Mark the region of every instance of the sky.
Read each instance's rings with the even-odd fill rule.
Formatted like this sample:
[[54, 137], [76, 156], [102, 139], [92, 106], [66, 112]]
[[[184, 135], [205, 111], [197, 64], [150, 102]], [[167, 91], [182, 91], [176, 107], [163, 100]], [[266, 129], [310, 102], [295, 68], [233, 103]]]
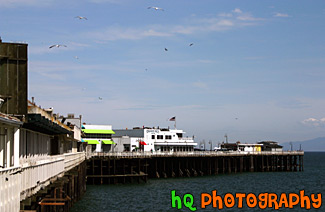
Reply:
[[[64, 115], [68, 113], [81, 114], [86, 124], [110, 124], [115, 129], [149, 126], [174, 128], [174, 123], [167, 119], [176, 116], [176, 127], [185, 131], [187, 136], [194, 136], [198, 143], [203, 140], [218, 143], [224, 141], [226, 133], [229, 141], [254, 142], [264, 140], [272, 140], [280, 142], [299, 141], [325, 136], [325, 0], [306, 1], [294, 0], [281, 1], [253, 0], [242, 1], [226, 0], [72, 0], [0, 0], [0, 32], [3, 42], [23, 42], [28, 44], [28, 98], [35, 97], [35, 102], [43, 108], [54, 107], [54, 112]], [[54, 44], [62, 44], [68, 47], [48, 48]], [[157, 10], [147, 7], [158, 7], [164, 10]], [[88, 20], [76, 18], [78, 16], [86, 17]]]

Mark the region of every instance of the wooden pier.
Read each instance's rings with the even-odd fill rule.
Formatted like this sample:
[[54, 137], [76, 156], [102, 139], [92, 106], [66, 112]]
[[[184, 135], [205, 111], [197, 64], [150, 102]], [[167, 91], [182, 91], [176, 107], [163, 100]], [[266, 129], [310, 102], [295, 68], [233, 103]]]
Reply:
[[63, 176], [53, 179], [49, 185], [43, 188], [38, 192], [34, 195], [22, 201], [21, 204], [22, 211], [48, 212], [57, 211], [69, 211], [73, 204], [80, 200], [82, 196], [86, 191], [86, 162], [84, 161], [64, 174]]
[[[67, 171], [56, 177], [51, 179], [47, 186], [42, 186], [38, 192], [20, 202], [21, 211], [35, 211], [40, 212], [63, 211], [68, 211], [75, 202], [79, 200], [86, 190], [86, 184], [112, 184], [141, 183], [153, 178], [163, 178], [186, 177], [215, 175], [248, 172], [286, 172], [303, 171], [303, 162], [304, 152], [295, 152], [189, 152], [167, 153], [89, 153], [86, 160], [77, 159], [75, 154], [68, 155], [66, 159], [58, 162], [64, 162]], [[72, 166], [78, 161], [78, 165]]]
[[87, 167], [87, 184], [116, 184], [121, 183], [144, 182], [151, 178], [162, 178], [185, 177], [213, 175], [248, 172], [280, 172], [303, 171], [303, 159], [304, 153], [299, 151], [289, 152], [192, 152], [170, 153], [94, 153], [88, 156]]

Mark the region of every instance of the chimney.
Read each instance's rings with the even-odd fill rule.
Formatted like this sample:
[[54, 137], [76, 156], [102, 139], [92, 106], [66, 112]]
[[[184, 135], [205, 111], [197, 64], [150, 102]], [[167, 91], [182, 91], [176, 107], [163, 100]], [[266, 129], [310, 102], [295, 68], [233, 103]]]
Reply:
[[74, 114], [72, 113], [68, 113], [67, 118], [74, 118]]

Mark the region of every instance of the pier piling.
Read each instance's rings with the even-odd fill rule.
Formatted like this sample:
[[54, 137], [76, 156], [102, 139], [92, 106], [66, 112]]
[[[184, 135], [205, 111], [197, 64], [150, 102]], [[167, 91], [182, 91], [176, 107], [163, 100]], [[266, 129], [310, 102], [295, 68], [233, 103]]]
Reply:
[[147, 182], [148, 178], [154, 178], [185, 177], [211, 175], [226, 174], [248, 172], [291, 171], [303, 171], [303, 153], [281, 153], [240, 154], [233, 153], [223, 154], [217, 154], [213, 152], [204, 154], [164, 154], [160, 155], [154, 154], [141, 154], [122, 156], [111, 154], [90, 157], [87, 163], [87, 170], [88, 184], [119, 184], [117, 183]]

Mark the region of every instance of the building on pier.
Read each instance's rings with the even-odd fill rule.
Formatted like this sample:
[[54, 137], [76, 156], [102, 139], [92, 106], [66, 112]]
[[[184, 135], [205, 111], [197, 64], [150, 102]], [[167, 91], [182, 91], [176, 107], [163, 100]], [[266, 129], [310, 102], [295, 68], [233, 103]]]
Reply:
[[194, 151], [194, 146], [198, 145], [194, 141], [194, 137], [184, 137], [185, 131], [177, 129], [161, 128], [155, 128], [141, 127], [143, 128], [123, 129], [113, 129], [117, 133], [113, 135], [113, 139], [117, 144], [117, 151], [121, 152], [126, 151], [134, 151], [138, 148], [140, 151], [171, 152], [181, 152]]
[[[53, 113], [53, 108], [43, 109], [35, 104], [34, 100], [30, 101], [27, 100], [27, 44], [19, 43], [5, 43], [0, 40], [0, 166], [0, 211], [15, 211], [31, 209], [31, 202], [35, 203], [36, 199], [43, 198], [45, 195], [50, 200], [53, 189], [56, 188], [60, 196], [64, 197], [66, 194], [62, 193], [63, 187], [68, 183], [75, 185], [75, 182], [85, 183], [82, 179], [78, 180], [74, 177], [66, 178], [59, 184], [53, 184], [56, 180], [64, 177], [65, 173], [69, 172], [78, 167], [85, 159], [85, 152], [77, 152], [76, 143], [81, 140], [81, 131], [75, 128], [71, 128], [59, 121]], [[84, 189], [79, 189], [78, 192], [82, 193]], [[70, 178], [75, 178], [72, 182]]]
[[263, 144], [250, 143], [252, 144], [244, 143], [237, 142], [235, 143], [222, 143], [221, 145], [221, 149], [227, 151], [236, 151], [253, 152], [261, 152]]
[[87, 151], [96, 152], [112, 152], [114, 151], [115, 143], [112, 139], [112, 135], [116, 133], [112, 130], [112, 125], [88, 125], [84, 124], [83, 126], [82, 124], [82, 130], [84, 135], [83, 138], [83, 142], [87, 142], [90, 148], [89, 151], [87, 148]]
[[21, 138], [21, 150], [20, 157], [27, 158], [31, 155], [40, 155], [44, 156], [49, 155], [55, 155], [67, 153], [77, 152], [71, 148], [76, 149], [76, 144], [77, 140], [74, 139], [74, 131], [67, 126], [63, 124], [53, 116], [53, 108], [48, 109], [44, 109], [36, 105], [35, 102], [28, 101], [28, 114], [25, 116], [27, 117], [22, 129]]
[[260, 141], [262, 142], [258, 142], [258, 144], [262, 144], [263, 145], [262, 147], [262, 151], [266, 151], [279, 152], [283, 151], [283, 146], [279, 145], [278, 142], [272, 141]]
[[19, 145], [20, 127], [22, 126], [23, 122], [16, 118], [2, 113], [0, 113], [0, 170], [3, 169], [8, 168], [15, 167], [19, 165]]
[[256, 143], [240, 143], [239, 141], [235, 143], [222, 143], [221, 146], [221, 150], [230, 151], [235, 151], [254, 152], [268, 151], [277, 152], [281, 152], [283, 151], [283, 147], [276, 142], [272, 141], [264, 141]]
[[264, 145], [260, 144], [250, 144], [242, 143], [238, 143], [238, 149], [239, 151], [250, 152], [261, 152], [262, 150], [262, 146]]
[[53, 114], [57, 119], [61, 121], [62, 124], [65, 124], [74, 132], [73, 137], [71, 136], [70, 135], [69, 140], [73, 142], [73, 145], [72, 152], [81, 152], [86, 151], [87, 142], [86, 144], [84, 141], [83, 143], [81, 138], [83, 134], [82, 129], [82, 115], [80, 115], [77, 117], [72, 113], [68, 113], [67, 116], [64, 116], [57, 113], [58, 114]]

